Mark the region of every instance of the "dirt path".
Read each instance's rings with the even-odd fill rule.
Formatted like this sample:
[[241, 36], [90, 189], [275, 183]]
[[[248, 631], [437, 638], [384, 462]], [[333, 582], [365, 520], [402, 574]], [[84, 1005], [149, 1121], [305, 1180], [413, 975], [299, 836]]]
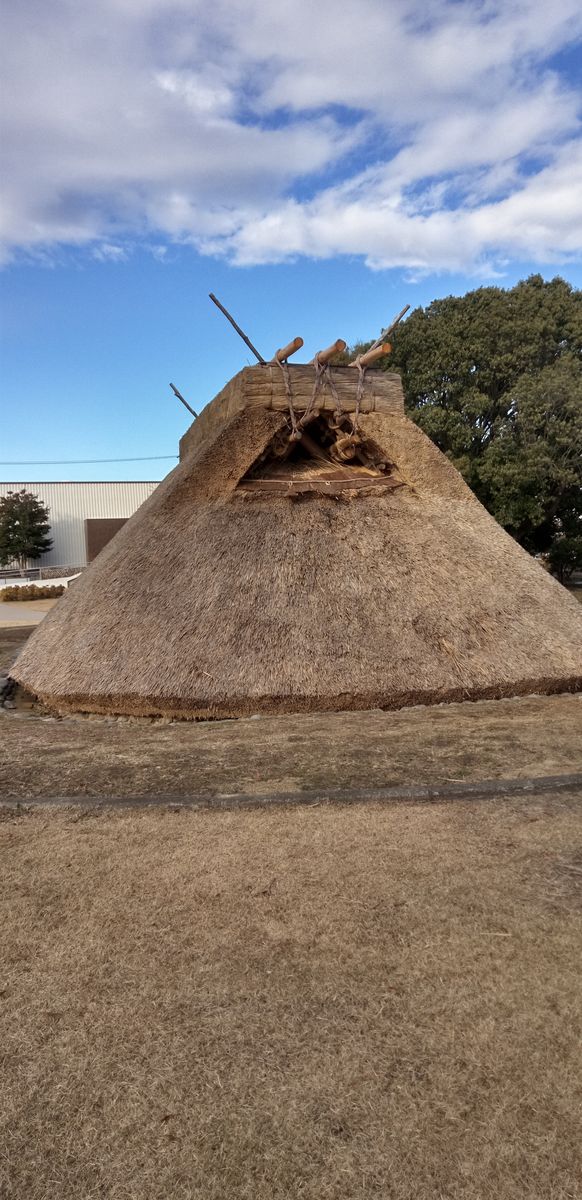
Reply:
[[0, 602], [0, 630], [14, 628], [33, 627], [40, 623], [47, 613], [56, 603], [57, 599], [44, 599], [20, 602], [18, 601]]

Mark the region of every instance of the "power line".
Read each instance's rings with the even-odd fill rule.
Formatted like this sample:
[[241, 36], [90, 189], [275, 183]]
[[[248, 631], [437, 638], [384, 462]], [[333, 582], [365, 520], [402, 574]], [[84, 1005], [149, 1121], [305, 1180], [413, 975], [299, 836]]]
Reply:
[[128, 462], [158, 461], [161, 460], [178, 459], [178, 455], [168, 455], [166, 456], [158, 456], [100, 459], [76, 460], [0, 460], [0, 466], [64, 465], [91, 464]]

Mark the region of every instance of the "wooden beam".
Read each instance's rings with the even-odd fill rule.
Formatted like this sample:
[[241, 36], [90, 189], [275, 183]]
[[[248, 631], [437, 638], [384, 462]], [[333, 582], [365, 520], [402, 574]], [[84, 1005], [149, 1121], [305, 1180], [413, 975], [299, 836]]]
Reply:
[[282, 348], [277, 350], [274, 357], [274, 361], [281, 362], [285, 361], [302, 347], [304, 343], [302, 338], [298, 336], [291, 342]]
[[314, 357], [314, 363], [317, 362], [323, 366], [327, 365], [334, 356], [339, 353], [342, 353], [346, 348], [347, 343], [342, 339], [338, 339], [334, 344], [318, 352]]
[[378, 360], [391, 352], [392, 348], [391, 343], [383, 343], [375, 348], [369, 350], [363, 354], [358, 356], [348, 366], [355, 367], [361, 366], [363, 368], [370, 366]]
[[402, 481], [388, 476], [366, 477], [357, 476], [338, 480], [307, 479], [295, 480], [253, 479], [241, 480], [237, 486], [237, 490], [241, 491], [260, 492], [283, 495], [291, 495], [305, 493], [317, 493], [334, 496], [347, 491], [363, 491], [380, 488], [394, 490], [405, 485]]

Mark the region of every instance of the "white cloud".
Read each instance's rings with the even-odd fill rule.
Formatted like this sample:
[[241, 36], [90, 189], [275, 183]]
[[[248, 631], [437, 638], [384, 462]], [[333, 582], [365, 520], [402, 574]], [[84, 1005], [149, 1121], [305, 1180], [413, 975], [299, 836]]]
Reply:
[[207, 253], [222, 254], [243, 265], [301, 256], [362, 255], [372, 267], [401, 266], [414, 270], [469, 270], [512, 257], [555, 262], [581, 251], [579, 95], [549, 58], [582, 37], [582, 11], [575, 0], [557, 0], [543, 7], [538, 0], [435, 0], [428, 8], [417, 0], [320, 0], [278, 4], [249, 0], [108, 0], [92, 7], [70, 0], [24, 0], [5, 7], [4, 200], [1, 229], [5, 252], [47, 253], [51, 247], [87, 245], [97, 259], [113, 261], [123, 257], [125, 240], [146, 239], [159, 258], [170, 241], [188, 241]]
[[[362, 255], [373, 269], [404, 267], [418, 271], [487, 269], [487, 260], [526, 258], [544, 262], [559, 262], [571, 255], [582, 255], [582, 222], [580, 216], [580, 196], [582, 192], [582, 150], [568, 145], [552, 165], [530, 178], [506, 198], [484, 204], [423, 212], [412, 202], [393, 203], [382, 196], [381, 190], [348, 198], [343, 189], [331, 189], [307, 205], [290, 201], [256, 221], [249, 220], [230, 238], [229, 251], [240, 265], [280, 261], [300, 255], [323, 258], [341, 254]], [[216, 252], [220, 243], [208, 247]]]
[[161, 89], [185, 102], [189, 109], [203, 117], [215, 117], [229, 115], [235, 106], [235, 95], [231, 88], [220, 83], [216, 78], [206, 82], [201, 72], [198, 74], [192, 71], [181, 71], [169, 70], [156, 73], [156, 81]]
[[104, 262], [121, 262], [126, 261], [128, 255], [126, 247], [117, 245], [111, 243], [103, 242], [93, 247], [92, 251], [92, 255], [97, 261]]

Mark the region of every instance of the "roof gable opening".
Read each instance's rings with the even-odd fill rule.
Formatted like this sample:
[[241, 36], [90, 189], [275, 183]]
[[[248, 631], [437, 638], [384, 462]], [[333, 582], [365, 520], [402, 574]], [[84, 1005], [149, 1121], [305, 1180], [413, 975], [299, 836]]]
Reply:
[[401, 486], [405, 483], [383, 449], [360, 431], [355, 432], [348, 416], [336, 420], [335, 415], [321, 414], [310, 421], [297, 440], [292, 440], [287, 430], [280, 431], [239, 482], [236, 491], [290, 495], [316, 493], [334, 495], [343, 494], [345, 499], [380, 488], [384, 490]]

